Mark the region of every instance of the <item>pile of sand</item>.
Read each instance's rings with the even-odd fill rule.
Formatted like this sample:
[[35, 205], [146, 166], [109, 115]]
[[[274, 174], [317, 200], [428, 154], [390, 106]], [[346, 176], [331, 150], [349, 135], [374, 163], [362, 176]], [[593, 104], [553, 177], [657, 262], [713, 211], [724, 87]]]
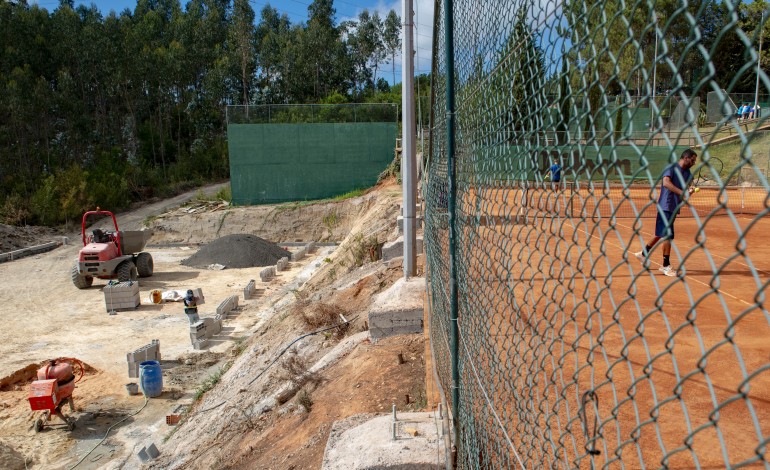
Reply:
[[243, 268], [275, 265], [278, 260], [283, 257], [290, 257], [290, 252], [273, 243], [254, 235], [234, 234], [219, 238], [201, 247], [196, 254], [180, 262], [186, 266], [204, 268], [213, 264], [218, 264], [230, 268]]

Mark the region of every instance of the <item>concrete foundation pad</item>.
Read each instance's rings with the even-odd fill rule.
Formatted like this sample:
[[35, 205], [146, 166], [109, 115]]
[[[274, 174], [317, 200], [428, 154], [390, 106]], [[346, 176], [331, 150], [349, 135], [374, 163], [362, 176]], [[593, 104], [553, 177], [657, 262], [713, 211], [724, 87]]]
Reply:
[[357, 415], [334, 423], [326, 447], [322, 466], [323, 470], [385, 469], [436, 470], [445, 468], [445, 451], [443, 445], [443, 437], [438, 434], [442, 427], [439, 419], [434, 412], [418, 412], [414, 413], [399, 413], [396, 423], [396, 440], [393, 439], [393, 420], [391, 414], [374, 417], [370, 415]]
[[421, 277], [414, 277], [408, 279], [400, 278], [391, 287], [377, 295], [374, 299], [368, 313], [369, 332], [372, 340], [376, 341], [386, 337], [405, 334], [421, 333], [423, 329], [423, 299], [425, 288], [425, 280]]

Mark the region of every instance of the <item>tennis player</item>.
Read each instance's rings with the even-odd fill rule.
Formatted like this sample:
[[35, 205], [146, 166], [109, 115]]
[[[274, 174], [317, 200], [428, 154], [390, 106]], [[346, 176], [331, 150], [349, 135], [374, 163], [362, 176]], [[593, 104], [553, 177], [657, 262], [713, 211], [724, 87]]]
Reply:
[[662, 239], [663, 265], [658, 269], [664, 274], [671, 277], [676, 276], [676, 271], [670, 264], [671, 241], [675, 234], [674, 227], [675, 219], [679, 212], [681, 203], [686, 192], [691, 195], [696, 189], [691, 185], [692, 177], [690, 170], [695, 164], [698, 156], [692, 149], [686, 149], [681, 155], [679, 161], [668, 166], [662, 173], [662, 182], [657, 206], [658, 212], [656, 219], [655, 238], [639, 252], [633, 253], [644, 265], [652, 249]]

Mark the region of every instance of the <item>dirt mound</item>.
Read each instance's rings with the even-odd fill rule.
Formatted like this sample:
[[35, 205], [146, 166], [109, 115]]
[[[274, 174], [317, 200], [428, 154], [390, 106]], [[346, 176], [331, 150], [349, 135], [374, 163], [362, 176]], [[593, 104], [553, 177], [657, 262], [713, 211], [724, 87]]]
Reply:
[[17, 227], [4, 224], [0, 224], [0, 253], [4, 253], [45, 243], [52, 241], [54, 236], [59, 234], [54, 228], [30, 226], [21, 227]]
[[197, 253], [181, 262], [185, 266], [204, 268], [213, 264], [219, 264], [229, 268], [243, 268], [274, 265], [281, 257], [290, 257], [290, 252], [273, 243], [254, 235], [234, 234], [222, 237], [207, 244], [200, 248]]

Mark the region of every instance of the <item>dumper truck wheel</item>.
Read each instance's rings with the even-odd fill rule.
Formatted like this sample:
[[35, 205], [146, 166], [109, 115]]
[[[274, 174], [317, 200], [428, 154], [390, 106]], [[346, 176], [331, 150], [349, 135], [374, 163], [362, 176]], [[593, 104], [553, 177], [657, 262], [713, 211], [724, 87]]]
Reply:
[[89, 287], [93, 284], [93, 277], [86, 275], [81, 275], [78, 270], [78, 266], [73, 266], [71, 270], [71, 279], [74, 285], [79, 289], [85, 289]]
[[130, 281], [136, 281], [138, 278], [138, 271], [136, 266], [133, 261], [128, 260], [123, 262], [118, 266], [116, 271], [118, 279], [121, 282]]
[[138, 254], [136, 261], [137, 270], [140, 277], [147, 277], [152, 276], [154, 267], [152, 256], [149, 253], [143, 252]]

